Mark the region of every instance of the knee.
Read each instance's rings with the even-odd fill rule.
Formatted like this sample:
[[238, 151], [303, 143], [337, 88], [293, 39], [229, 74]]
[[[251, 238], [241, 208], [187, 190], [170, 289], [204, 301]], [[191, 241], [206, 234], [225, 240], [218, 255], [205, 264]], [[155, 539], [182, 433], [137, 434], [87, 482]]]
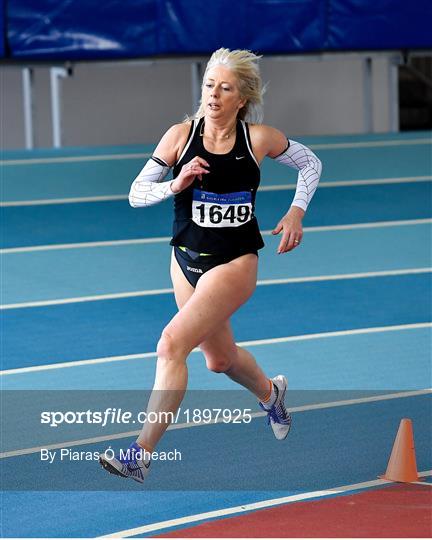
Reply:
[[233, 358], [229, 355], [221, 353], [221, 354], [210, 353], [203, 350], [205, 357], [206, 361], [206, 365], [209, 370], [216, 373], [227, 373], [230, 369], [233, 363]]
[[162, 359], [168, 361], [181, 361], [186, 359], [187, 353], [182, 346], [179, 339], [176, 339], [175, 337], [165, 330], [161, 333], [161, 336], [157, 345], [157, 353], [158, 359]]
[[231, 363], [226, 361], [225, 359], [217, 359], [215, 360], [210, 361], [212, 362], [207, 361], [207, 368], [211, 371], [217, 373], [225, 373], [230, 370], [231, 364]]

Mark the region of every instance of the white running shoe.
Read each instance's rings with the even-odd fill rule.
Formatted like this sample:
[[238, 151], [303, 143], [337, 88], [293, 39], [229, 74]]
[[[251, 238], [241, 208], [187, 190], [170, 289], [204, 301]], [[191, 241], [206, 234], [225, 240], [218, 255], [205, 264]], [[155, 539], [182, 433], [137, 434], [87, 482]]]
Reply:
[[110, 473], [126, 478], [131, 478], [139, 483], [143, 483], [145, 478], [149, 471], [150, 461], [145, 459], [146, 450], [142, 449], [135, 441], [126, 451], [121, 450], [119, 455], [114, 456], [113, 452], [108, 450], [99, 456], [99, 461], [102, 467]]
[[276, 439], [283, 440], [287, 437], [291, 427], [292, 419], [291, 414], [286, 409], [284, 402], [285, 395], [287, 387], [287, 380], [284, 375], [279, 375], [271, 379], [275, 389], [276, 395], [276, 399], [273, 405], [268, 409], [260, 402], [259, 404], [261, 408], [267, 412], [267, 416], [268, 422], [271, 426]]

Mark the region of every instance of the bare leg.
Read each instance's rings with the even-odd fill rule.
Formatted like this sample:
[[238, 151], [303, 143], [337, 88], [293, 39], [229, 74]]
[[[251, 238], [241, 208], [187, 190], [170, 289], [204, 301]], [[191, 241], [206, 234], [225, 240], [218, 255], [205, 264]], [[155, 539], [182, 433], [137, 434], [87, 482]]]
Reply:
[[[177, 349], [168, 345], [158, 345], [158, 356], [155, 381], [147, 408], [147, 414], [154, 413], [160, 416], [151, 418], [152, 423], [148, 422], [144, 423], [142, 430], [137, 440], [138, 444], [149, 451], [153, 451], [157, 443], [171, 422], [183, 399], [187, 385], [188, 374], [186, 362], [187, 356], [190, 351]], [[168, 333], [163, 339], [166, 341], [170, 340]], [[167, 415], [159, 415], [160, 412], [168, 413]]]
[[[198, 345], [214, 334], [214, 329], [220, 327], [252, 294], [256, 286], [257, 256], [249, 254], [214, 268], [202, 276], [194, 292], [189, 296], [190, 289], [176, 287], [176, 298], [186, 300], [184, 304], [163, 331], [157, 350], [158, 355], [156, 380], [147, 411], [157, 413], [163, 412], [175, 414], [183, 398], [187, 383], [187, 373], [186, 360], [189, 353]], [[146, 449], [154, 449], [170, 422], [147, 423], [143, 427], [137, 442]]]
[[235, 344], [230, 324], [227, 320], [219, 329], [219, 330], [204, 342], [199, 345], [205, 356], [208, 369], [216, 372], [220, 372], [224, 373], [234, 381], [248, 389], [260, 399], [267, 395], [269, 391], [269, 380], [260, 368], [252, 354]]
[[237, 347], [238, 354], [237, 359], [225, 373], [234, 381], [248, 389], [260, 400], [264, 399], [269, 394], [269, 380], [260, 367], [253, 356], [250, 352], [240, 347]]

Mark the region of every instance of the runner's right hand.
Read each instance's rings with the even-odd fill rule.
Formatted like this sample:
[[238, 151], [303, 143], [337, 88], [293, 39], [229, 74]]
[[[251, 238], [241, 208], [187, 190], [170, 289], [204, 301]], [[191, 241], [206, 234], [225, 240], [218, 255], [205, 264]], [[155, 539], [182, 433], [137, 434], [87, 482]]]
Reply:
[[209, 164], [202, 157], [196, 156], [189, 162], [183, 166], [179, 175], [175, 178], [171, 184], [171, 189], [175, 195], [176, 194], [182, 191], [191, 185], [197, 176], [202, 181], [202, 175], [211, 172], [206, 168], [209, 168]]

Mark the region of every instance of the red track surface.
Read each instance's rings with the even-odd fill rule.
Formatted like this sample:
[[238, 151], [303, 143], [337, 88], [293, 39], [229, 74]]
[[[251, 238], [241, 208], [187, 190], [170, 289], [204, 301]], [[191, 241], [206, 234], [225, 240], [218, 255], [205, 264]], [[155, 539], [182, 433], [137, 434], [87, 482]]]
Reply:
[[380, 489], [367, 491], [355, 494], [306, 502], [293, 503], [237, 516], [204, 523], [193, 527], [176, 530], [157, 537], [201, 537], [205, 538], [224, 537], [256, 538], [267, 537], [420, 537], [432, 537], [432, 487], [409, 484], [396, 484]]

